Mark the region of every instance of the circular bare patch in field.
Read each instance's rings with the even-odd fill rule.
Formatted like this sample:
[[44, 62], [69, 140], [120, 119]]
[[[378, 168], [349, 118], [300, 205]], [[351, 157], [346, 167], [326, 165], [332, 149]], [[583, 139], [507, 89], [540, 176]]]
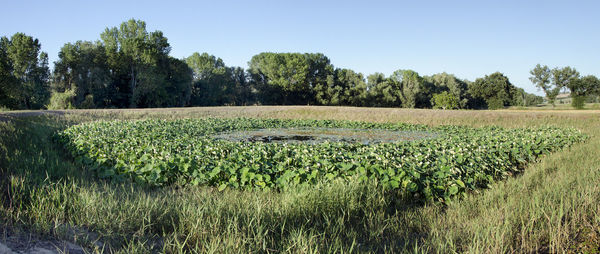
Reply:
[[217, 134], [214, 138], [218, 140], [224, 140], [236, 142], [251, 142], [274, 143], [304, 143], [313, 144], [325, 142], [342, 142], [367, 144], [388, 143], [417, 140], [438, 137], [435, 133], [420, 131], [398, 131], [375, 129], [354, 129], [332, 128], [284, 128], [280, 129], [264, 129], [237, 131]]

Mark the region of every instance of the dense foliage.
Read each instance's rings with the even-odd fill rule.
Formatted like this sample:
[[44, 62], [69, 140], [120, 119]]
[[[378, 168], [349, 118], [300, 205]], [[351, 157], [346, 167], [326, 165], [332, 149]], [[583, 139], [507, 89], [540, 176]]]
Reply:
[[38, 109], [44, 106], [50, 95], [48, 87], [49, 70], [48, 63], [48, 55], [41, 51], [41, 45], [39, 41], [30, 36], [20, 33], [16, 33], [11, 38], [3, 37], [0, 38], [0, 106], [17, 109]]
[[95, 43], [82, 41], [65, 44], [59, 54], [59, 59], [55, 64], [53, 79], [54, 93], [62, 93], [70, 91], [76, 93], [72, 99], [71, 104], [76, 107], [90, 107], [89, 100], [93, 107], [164, 107], [184, 106], [188, 105], [191, 94], [192, 72], [185, 62], [168, 55], [171, 49], [166, 37], [159, 31], [150, 32], [146, 31], [146, 24], [142, 21], [130, 20], [117, 27], [107, 28], [101, 35], [101, 40]]
[[455, 109], [459, 108], [459, 102], [457, 98], [452, 94], [445, 91], [443, 92], [438, 94], [433, 95], [431, 102], [433, 106], [433, 109]]
[[499, 109], [512, 104], [516, 93], [516, 87], [512, 85], [506, 76], [498, 72], [496, 72], [490, 75], [487, 75], [483, 78], [478, 78], [475, 82], [471, 83], [469, 89], [474, 97], [479, 98], [485, 101], [485, 105], [490, 109]]
[[[171, 46], [161, 31], [147, 31], [145, 21], [131, 19], [116, 27], [105, 28], [96, 42], [80, 41], [65, 44], [60, 51], [52, 73], [49, 68], [47, 54], [40, 51], [41, 45], [38, 40], [21, 33], [14, 34], [11, 38], [3, 37], [0, 42], [0, 107], [16, 109], [63, 108], [115, 108], [247, 105], [261, 104], [268, 105], [330, 105], [376, 107], [434, 108], [434, 95], [444, 94], [444, 99], [456, 98], [459, 106], [437, 107], [451, 109], [496, 109], [511, 106], [534, 106], [543, 102], [543, 98], [526, 92], [512, 84], [504, 74], [498, 72], [476, 79], [473, 83], [444, 72], [425, 77], [412, 70], [398, 69], [388, 76], [381, 73], [366, 75], [347, 69], [336, 68], [323, 53], [287, 53], [265, 52], [253, 56], [248, 63], [248, 69], [227, 66], [222, 59], [207, 53], [194, 53], [185, 59], [177, 59], [170, 56]], [[600, 84], [595, 76], [580, 77], [580, 73], [570, 66], [552, 69], [538, 64], [531, 72], [530, 80], [545, 93], [549, 103], [554, 104], [556, 97], [562, 90], [570, 89], [573, 105], [580, 108], [587, 99], [597, 99], [600, 95]]]
[[241, 67], [227, 67], [221, 59], [206, 53], [201, 54], [195, 53], [184, 60], [191, 69], [193, 74], [192, 92], [189, 105], [200, 106], [240, 105], [244, 105], [253, 100], [250, 86], [248, 81], [246, 72]]
[[[526, 162], [534, 160], [539, 156], [568, 146], [585, 138], [579, 131], [572, 129], [561, 129], [552, 127], [520, 129], [504, 129], [499, 127], [473, 128], [461, 126], [445, 126], [431, 127], [398, 123], [387, 123], [383, 124], [346, 121], [254, 119], [202, 119], [119, 121], [95, 122], [72, 126], [56, 136], [77, 160], [90, 166], [102, 177], [131, 178], [153, 185], [186, 184], [217, 186], [221, 188], [267, 188], [284, 189], [293, 185], [309, 185], [338, 178], [362, 181], [373, 180], [403, 195], [431, 200], [443, 200], [489, 184], [494, 180], [518, 172]], [[411, 141], [365, 145], [360, 143], [328, 142], [315, 144], [289, 143], [267, 143], [239, 142], [214, 139], [215, 134], [230, 131], [269, 128], [290, 128], [294, 127], [315, 128], [382, 129], [389, 130], [430, 132], [436, 137]]]
[[[103, 108], [209, 106], [266, 104], [271, 105], [337, 105], [379, 107], [431, 108], [433, 95], [445, 92], [451, 93], [458, 101], [458, 109], [477, 108], [487, 108], [489, 104], [482, 94], [495, 93], [493, 80], [485, 80], [472, 89], [468, 86], [471, 82], [459, 79], [452, 74], [442, 73], [429, 76], [421, 76], [413, 70], [397, 70], [387, 77], [381, 73], [366, 75], [351, 70], [334, 67], [328, 57], [320, 53], [284, 53], [264, 52], [251, 57], [247, 69], [227, 66], [221, 58], [205, 53], [194, 53], [185, 59], [177, 59], [169, 56], [171, 46], [161, 31], [147, 31], [145, 21], [131, 19], [116, 27], [109, 27], [104, 30], [97, 41], [80, 41], [65, 44], [60, 51], [52, 73], [48, 66], [47, 54], [40, 52], [41, 45], [37, 39], [17, 32], [11, 39], [3, 37], [0, 47], [0, 106], [13, 109], [34, 108]], [[510, 89], [521, 93], [499, 103], [497, 98], [492, 100], [494, 108], [501, 105], [529, 106], [541, 102], [541, 97], [526, 93], [509, 83]]]
[[560, 68], [558, 67], [551, 69], [546, 65], [542, 66], [538, 63], [530, 72], [531, 75], [530, 80], [541, 90], [545, 93], [549, 103], [550, 103], [554, 106], [557, 97], [562, 90], [567, 89], [570, 91], [570, 96], [572, 99], [572, 106], [578, 109], [582, 109], [587, 98], [598, 98], [600, 95], [600, 82], [597, 77], [590, 75], [584, 77], [580, 77], [580, 73], [575, 69], [568, 66]]

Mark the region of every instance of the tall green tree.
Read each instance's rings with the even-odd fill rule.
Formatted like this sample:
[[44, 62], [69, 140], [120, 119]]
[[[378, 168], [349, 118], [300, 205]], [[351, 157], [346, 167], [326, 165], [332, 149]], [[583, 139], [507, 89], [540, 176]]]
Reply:
[[316, 102], [315, 95], [316, 90], [327, 90], [329, 86], [334, 85], [333, 80], [333, 73], [334, 69], [327, 57], [319, 53], [315, 54], [287, 53], [277, 53], [265, 52], [254, 56], [250, 61], [248, 70], [261, 99], [264, 103], [271, 104], [308, 104]]
[[9, 108], [14, 106], [14, 102], [13, 98], [15, 98], [17, 91], [16, 86], [17, 82], [16, 78], [12, 74], [13, 72], [12, 65], [8, 57], [8, 47], [10, 43], [9, 39], [3, 36], [0, 40], [0, 106]]
[[578, 79], [580, 75], [578, 71], [575, 69], [568, 66], [566, 67], [560, 68], [556, 68], [552, 69], [551, 74], [552, 72], [552, 83], [553, 83], [555, 87], [564, 88], [568, 88], [569, 84], [570, 83]]
[[339, 96], [341, 105], [358, 106], [366, 106], [368, 95], [367, 88], [367, 84], [363, 75], [363, 74], [354, 72], [353, 70], [347, 69], [335, 69], [335, 82], [338, 86], [343, 88], [343, 92]]
[[53, 103], [73, 106], [77, 108], [94, 107], [158, 107], [185, 106], [189, 104], [192, 87], [192, 72], [185, 62], [169, 56], [170, 47], [167, 40], [160, 31], [150, 32], [146, 31], [146, 25], [143, 21], [131, 19], [117, 27], [107, 28], [100, 36], [102, 41], [94, 42], [79, 41], [75, 43], [67, 43], [62, 48], [55, 66], [53, 77], [53, 89], [57, 96], [53, 102], [64, 101], [64, 103]]
[[482, 78], [478, 78], [475, 82], [469, 84], [469, 92], [473, 97], [481, 99], [485, 101], [488, 109], [499, 109], [506, 106], [510, 106], [516, 89], [510, 82], [508, 78], [498, 71]]
[[[106, 50], [109, 65], [115, 75], [114, 79], [119, 83], [118, 88], [120, 92], [126, 94], [126, 98], [130, 107], [152, 107], [163, 106], [167, 104], [166, 99], [167, 94], [164, 86], [166, 77], [164, 72], [169, 64], [169, 60], [168, 55], [170, 51], [170, 46], [166, 38], [161, 31], [147, 32], [145, 21], [132, 19], [124, 22], [118, 27], [107, 28], [101, 35], [102, 42]], [[128, 85], [124, 87], [124, 83]]]
[[458, 108], [466, 108], [469, 100], [468, 91], [468, 86], [466, 82], [457, 78], [455, 75], [446, 73], [440, 73], [429, 76], [423, 78], [433, 86], [433, 93], [442, 93], [446, 91], [453, 95], [458, 101]]
[[400, 91], [400, 96], [402, 103], [402, 107], [409, 108], [414, 108], [418, 107], [422, 108], [429, 107], [431, 98], [431, 93], [426, 85], [425, 81], [417, 72], [410, 70], [397, 70], [391, 75], [390, 79], [394, 82], [399, 83]]
[[206, 53], [201, 54], [196, 52], [184, 59], [193, 72], [193, 85], [190, 105], [195, 106], [237, 105], [247, 105], [254, 102], [254, 96], [252, 92], [252, 88], [247, 75], [244, 69], [240, 67], [230, 67], [226, 66], [222, 59]]
[[314, 89], [316, 103], [322, 105], [332, 105], [336, 106], [341, 105], [345, 105], [348, 96], [349, 88], [347, 83], [340, 82], [336, 82], [335, 76], [329, 76], [325, 81], [318, 84]]
[[243, 68], [239, 67], [229, 67], [231, 74], [231, 78], [234, 84], [235, 105], [250, 105], [257, 102], [255, 96], [253, 92], [253, 88], [250, 81], [247, 72]]
[[317, 103], [323, 105], [340, 105], [363, 106], [367, 99], [367, 86], [364, 78], [362, 74], [349, 69], [342, 69], [336, 68], [333, 75], [328, 75], [326, 82], [319, 84], [315, 89]]
[[587, 96], [591, 96], [597, 93], [600, 86], [600, 80], [594, 76], [589, 75], [582, 78], [573, 78], [568, 81], [566, 85], [569, 90], [570, 90], [571, 94], [572, 102], [572, 106], [579, 109], [583, 108]]
[[513, 106], [526, 106], [526, 93], [524, 89], [520, 88], [515, 88], [514, 91], [510, 104]]
[[16, 33], [9, 39], [3, 36], [0, 40], [0, 81], [2, 97], [0, 100], [4, 101], [8, 107], [24, 109], [40, 109], [47, 103], [50, 94], [48, 82], [49, 78], [48, 55], [41, 51], [41, 45], [38, 40], [22, 33]]
[[75, 108], [102, 107], [110, 106], [115, 98], [115, 90], [110, 72], [104, 46], [99, 42], [79, 41], [75, 43], [68, 43], [63, 46], [59, 53], [59, 59], [55, 63], [54, 67], [52, 87], [54, 93], [62, 93], [70, 91], [75, 95], [71, 103]]
[[584, 87], [580, 81], [579, 83], [579, 78], [580, 74], [574, 68], [568, 67], [559, 68], [557, 67], [551, 70], [552, 76], [552, 82], [554, 86], [558, 89], [564, 89], [568, 88], [571, 89], [571, 93], [572, 101], [576, 108], [582, 108], [584, 101], [583, 94], [580, 94], [580, 90]]
[[192, 96], [193, 74], [192, 70], [184, 60], [176, 59], [178, 58], [168, 57], [168, 68], [165, 69], [166, 73], [165, 87], [167, 98], [164, 105], [174, 107], [183, 107], [189, 105]]
[[233, 95], [235, 84], [231, 78], [232, 76], [229, 70], [221, 58], [216, 57], [207, 53], [200, 54], [196, 52], [184, 60], [193, 71], [193, 86], [191, 100], [191, 105], [198, 106], [212, 106], [219, 105], [230, 104], [234, 101]]
[[[309, 66], [307, 79], [309, 88], [312, 91], [309, 99], [307, 98], [310, 103], [325, 105], [341, 105], [342, 103], [344, 90], [344, 85], [335, 82], [335, 70], [328, 57], [321, 53], [307, 53], [303, 55], [307, 60]], [[326, 90], [330, 91], [329, 101], [320, 103], [317, 96], [320, 90]]]
[[587, 92], [589, 96], [593, 96], [600, 97], [600, 79], [599, 79], [595, 76], [591, 75], [587, 75], [582, 78], [582, 82], [585, 84]]
[[402, 107], [402, 99], [403, 99], [401, 83], [389, 78], [386, 78], [384, 74], [380, 73], [373, 73], [367, 77], [367, 85], [368, 93], [367, 104], [364, 106], [387, 107]]
[[549, 102], [554, 106], [555, 102], [557, 96], [560, 92], [561, 87], [555, 86], [551, 83], [552, 79], [552, 70], [546, 65], [542, 66], [538, 63], [530, 72], [531, 76], [529, 79], [533, 84], [544, 92]]
[[249, 72], [256, 83], [256, 87], [260, 92], [261, 100], [268, 104], [306, 104], [310, 102], [310, 98], [306, 98], [311, 92], [308, 79], [309, 71], [309, 65], [308, 61], [303, 54], [297, 53], [274, 53], [266, 52], [253, 56], [249, 63]]

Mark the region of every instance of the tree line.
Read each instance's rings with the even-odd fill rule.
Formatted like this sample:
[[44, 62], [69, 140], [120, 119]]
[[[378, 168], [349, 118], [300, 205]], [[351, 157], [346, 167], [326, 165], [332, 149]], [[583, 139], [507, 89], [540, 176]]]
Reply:
[[[432, 108], [449, 109], [496, 109], [508, 106], [530, 106], [542, 103], [543, 98], [526, 92], [512, 84], [506, 76], [498, 72], [477, 79], [471, 82], [446, 73], [423, 76], [412, 70], [397, 70], [388, 77], [380, 72], [365, 76], [350, 69], [335, 68], [328, 57], [319, 53], [279, 53], [265, 52], [253, 56], [248, 63], [248, 69], [227, 66], [220, 58], [204, 53], [195, 53], [183, 60], [169, 56], [171, 48], [166, 37], [159, 31], [147, 32], [145, 22], [132, 19], [116, 27], [106, 28], [96, 42], [80, 41], [65, 44], [61, 49], [52, 71], [48, 66], [48, 55], [41, 50], [40, 41], [19, 32], [10, 38], [2, 37], [0, 41], [0, 106], [13, 109], [65, 108], [121, 108], [244, 105], [336, 105], [374, 107]], [[555, 86], [549, 87], [555, 70], [549, 71], [538, 65], [532, 72], [532, 81], [544, 91], [553, 91], [557, 87], [571, 89], [572, 93], [583, 96], [598, 93], [597, 80], [592, 75], [580, 79], [569, 73], [558, 75]]]
[[600, 95], [600, 80], [596, 77], [592, 75], [581, 77], [580, 73], [575, 69], [568, 66], [560, 68], [558, 67], [551, 69], [546, 65], [542, 66], [538, 63], [530, 72], [531, 75], [530, 80], [540, 89], [544, 92], [549, 102], [554, 106], [558, 94], [566, 89], [570, 91], [572, 106], [576, 108], [583, 108], [586, 100], [595, 97], [596, 101]]

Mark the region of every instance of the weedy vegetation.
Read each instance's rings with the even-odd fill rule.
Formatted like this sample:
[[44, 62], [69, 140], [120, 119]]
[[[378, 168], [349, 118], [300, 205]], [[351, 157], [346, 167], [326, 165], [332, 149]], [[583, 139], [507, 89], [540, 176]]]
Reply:
[[[77, 243], [92, 252], [117, 253], [321, 253], [325, 252], [396, 253], [457, 253], [556, 252], [595, 253], [600, 245], [600, 157], [600, 119], [598, 111], [455, 111], [324, 107], [218, 107], [164, 110], [107, 110], [69, 111], [62, 115], [11, 117], [0, 125], [0, 223], [3, 230], [0, 239], [23, 233], [41, 238], [63, 239]], [[215, 139], [217, 133], [281, 127], [311, 129], [385, 130], [436, 134], [411, 140], [365, 144], [360, 142], [270, 143]]]
[[[435, 127], [398, 123], [377, 123], [322, 120], [291, 120], [238, 118], [234, 119], [199, 119], [123, 121], [104, 121], [72, 126], [58, 135], [57, 139], [64, 144], [76, 160], [96, 170], [101, 177], [129, 176], [134, 179], [152, 185], [166, 185], [178, 182], [214, 186], [221, 190], [228, 188], [267, 188], [286, 189], [298, 185], [306, 187], [319, 182], [328, 182], [338, 178], [345, 179], [354, 179], [359, 182], [371, 180], [377, 181], [383, 188], [397, 191], [417, 199], [448, 201], [452, 197], [480, 187], [484, 187], [498, 179], [520, 171], [528, 161], [583, 140], [585, 136], [576, 130], [553, 128], [505, 129], [498, 127], [474, 128], [462, 126], [439, 126]], [[310, 128], [341, 128], [366, 130], [417, 131], [413, 133], [435, 133], [437, 137], [420, 140], [373, 144], [363, 144], [355, 142], [329, 142], [318, 144], [300, 144], [248, 142], [233, 142], [214, 139], [219, 134], [225, 132], [271, 128]]]

